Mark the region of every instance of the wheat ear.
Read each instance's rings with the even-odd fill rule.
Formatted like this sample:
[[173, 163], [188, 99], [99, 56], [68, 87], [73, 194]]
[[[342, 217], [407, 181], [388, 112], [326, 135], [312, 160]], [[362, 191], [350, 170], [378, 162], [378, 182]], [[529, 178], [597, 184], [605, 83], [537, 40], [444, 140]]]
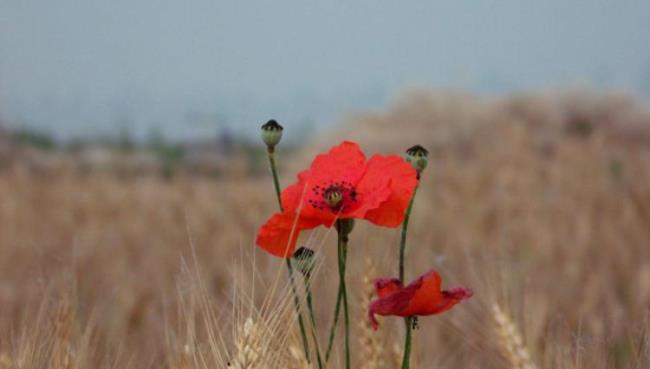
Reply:
[[537, 369], [531, 358], [529, 353], [515, 324], [505, 312], [501, 309], [499, 305], [495, 303], [492, 307], [493, 316], [496, 323], [496, 328], [499, 338], [499, 342], [504, 353], [511, 365], [512, 369]]
[[359, 320], [359, 339], [360, 349], [363, 359], [360, 369], [380, 369], [382, 362], [382, 342], [380, 334], [372, 329], [370, 323], [365, 314], [365, 312], [374, 296], [374, 288], [372, 282], [376, 275], [376, 268], [370, 259], [366, 259], [366, 266], [363, 278], [363, 284], [362, 293], [360, 297], [360, 304], [362, 311], [362, 316]]
[[261, 329], [257, 323], [250, 317], [246, 319], [246, 320], [238, 333], [237, 341], [235, 346], [236, 350], [234, 357], [229, 366], [231, 369], [260, 369], [263, 365], [263, 360], [267, 349], [261, 340], [262, 334]]

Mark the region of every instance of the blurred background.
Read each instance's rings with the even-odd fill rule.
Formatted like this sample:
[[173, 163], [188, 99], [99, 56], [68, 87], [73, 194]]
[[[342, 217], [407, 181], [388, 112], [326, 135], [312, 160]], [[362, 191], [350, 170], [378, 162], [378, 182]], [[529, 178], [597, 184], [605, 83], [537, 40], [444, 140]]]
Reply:
[[[34, 354], [39, 332], [54, 315], [53, 329], [72, 347], [92, 338], [94, 354], [75, 359], [93, 368], [118, 354], [134, 367], [183, 367], [173, 358], [185, 344], [179, 327], [179, 282], [184, 261], [197, 254], [198, 268], [212, 299], [220, 303], [233, 283], [233, 261], [255, 256], [260, 275], [272, 274], [282, 264], [254, 248], [255, 231], [275, 208], [272, 185], [258, 128], [272, 117], [286, 127], [278, 152], [282, 183], [288, 184], [313, 156], [346, 139], [358, 141], [367, 153], [400, 153], [416, 143], [428, 147], [431, 159], [415, 207], [411, 232], [410, 278], [435, 266], [447, 281], [475, 288], [476, 296], [461, 312], [421, 322], [418, 358], [427, 367], [517, 368], [499, 346], [492, 315], [495, 303], [510, 314], [539, 368], [642, 368], [649, 360], [650, 263], [650, 2], [641, 0], [453, 1], [252, 1], [0, 0], [0, 365]], [[367, 270], [394, 275], [398, 230], [376, 230], [362, 223], [352, 236], [353, 280], [362, 295]], [[322, 250], [325, 273], [335, 273], [331, 231], [317, 230], [302, 242]], [[319, 323], [326, 325], [331, 307], [327, 303], [317, 306]], [[322, 296], [334, 296], [334, 285], [318, 285]], [[363, 307], [357, 306], [354, 311], [363, 322]], [[60, 332], [61, 313], [69, 327]]]
[[334, 1], [318, 4], [287, 0], [278, 4], [262, 1], [239, 3], [199, 0], [184, 4], [176, 1], [71, 1], [4, 0], [0, 6], [0, 107], [5, 125], [42, 132], [59, 141], [128, 135], [140, 141], [157, 134], [176, 140], [203, 137], [225, 131], [237, 136], [256, 136], [259, 123], [273, 116], [291, 126], [286, 135], [296, 138], [333, 124], [352, 111], [381, 109], [405, 90], [416, 88], [464, 91], [484, 95], [499, 96], [523, 91], [565, 88], [587, 88], [612, 90], [647, 98], [650, 93], [650, 37], [647, 27], [650, 5], [642, 0], [620, 2], [604, 1], [414, 1], [407, 5], [389, 1]]

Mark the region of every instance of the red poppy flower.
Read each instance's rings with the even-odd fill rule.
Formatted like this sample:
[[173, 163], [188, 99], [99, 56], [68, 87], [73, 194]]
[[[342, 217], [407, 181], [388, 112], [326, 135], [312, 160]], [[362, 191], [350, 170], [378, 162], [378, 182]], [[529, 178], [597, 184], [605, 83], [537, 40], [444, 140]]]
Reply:
[[345, 141], [325, 154], [317, 155], [310, 168], [298, 174], [297, 182], [282, 191], [281, 199], [284, 212], [274, 214], [259, 230], [256, 241], [258, 245], [274, 255], [282, 257], [291, 257], [300, 231], [323, 225], [330, 228], [337, 219], [355, 218], [368, 220], [377, 225], [389, 227], [397, 227], [402, 223], [406, 209], [417, 184], [416, 171], [403, 159], [396, 155], [383, 156], [374, 154], [368, 161], [356, 143]]
[[372, 301], [369, 307], [368, 315], [373, 328], [377, 329], [378, 323], [374, 315], [391, 315], [405, 317], [431, 315], [440, 313], [450, 309], [458, 303], [473, 296], [472, 289], [459, 287], [441, 291], [441, 277], [436, 271], [430, 271], [417, 279], [404, 288], [398, 278], [383, 278], [375, 280], [375, 287], [379, 298]]

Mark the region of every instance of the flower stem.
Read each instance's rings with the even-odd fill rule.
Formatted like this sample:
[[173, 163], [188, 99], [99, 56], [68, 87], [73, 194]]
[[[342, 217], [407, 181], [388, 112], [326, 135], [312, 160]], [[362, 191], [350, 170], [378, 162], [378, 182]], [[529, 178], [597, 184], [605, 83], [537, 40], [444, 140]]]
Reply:
[[339, 270], [340, 288], [344, 312], [345, 338], [345, 357], [346, 369], [350, 369], [351, 365], [350, 350], [349, 323], [349, 313], [345, 277], [347, 253], [347, 248], [348, 236], [341, 231], [346, 228], [341, 222], [341, 220], [338, 220], [338, 262]]
[[281, 199], [281, 194], [278, 176], [276, 166], [274, 153], [274, 149], [270, 148], [267, 151], [270, 166], [274, 183], [275, 190], [278, 203], [281, 212], [284, 212]]
[[[330, 330], [327, 349], [325, 357], [326, 364], [329, 360], [335, 336], [336, 328], [338, 323], [338, 319], [340, 314], [340, 308], [342, 300], [342, 289], [340, 284], [337, 294], [337, 297], [334, 314], [334, 318], [331, 325]], [[344, 259], [346, 256], [344, 254]]]
[[313, 303], [311, 287], [311, 277], [308, 273], [305, 277], [305, 291], [311, 325], [312, 338], [314, 343], [316, 354], [317, 361], [319, 369], [323, 369], [323, 365], [322, 358], [320, 352], [316, 330], [316, 324], [314, 311], [313, 307]]
[[[399, 264], [399, 278], [402, 283], [404, 283], [405, 276], [404, 267], [405, 257], [406, 239], [409, 221], [414, 201], [419, 185], [419, 181], [415, 188], [407, 209], [405, 215], [402, 227], [400, 243]], [[404, 319], [406, 329], [405, 336], [404, 351], [401, 369], [410, 369], [410, 357], [412, 342], [412, 328], [411, 330], [412, 320], [411, 316]]]
[[419, 186], [419, 182], [415, 188], [412, 196], [406, 211], [404, 220], [402, 224], [401, 237], [400, 242], [399, 265], [399, 278], [402, 283], [404, 283], [404, 263], [405, 259], [406, 239], [407, 234], [408, 226], [413, 205], [415, 196]]
[[412, 330], [411, 326], [412, 322], [412, 318], [407, 316], [404, 320], [405, 324], [406, 334], [405, 338], [404, 351], [401, 369], [410, 369], [410, 357], [412, 342]]
[[[305, 326], [300, 307], [300, 299], [295, 284], [293, 269], [290, 257], [285, 259], [291, 287], [293, 295], [296, 312], [300, 330], [305, 356], [308, 363], [310, 362], [310, 351]], [[268, 146], [267, 151], [270, 166], [273, 178], [276, 195], [280, 211], [283, 212], [283, 208], [281, 200], [281, 195], [279, 182], [274, 155], [274, 149]]]
[[293, 267], [290, 259], [286, 257], [286, 264], [289, 276], [290, 283], [293, 295], [295, 307], [299, 324], [300, 331], [304, 350], [307, 361], [310, 362], [310, 352], [305, 326], [300, 307], [300, 302], [297, 290], [295, 286], [295, 283], [293, 271]]

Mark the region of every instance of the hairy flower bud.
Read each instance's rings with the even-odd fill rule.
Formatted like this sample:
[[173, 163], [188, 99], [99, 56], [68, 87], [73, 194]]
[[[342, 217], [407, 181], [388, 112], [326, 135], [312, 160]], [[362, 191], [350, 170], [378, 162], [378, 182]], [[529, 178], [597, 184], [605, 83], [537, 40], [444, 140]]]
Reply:
[[268, 122], [261, 126], [261, 135], [262, 139], [269, 149], [271, 150], [281, 141], [283, 128], [276, 120], [271, 119]]
[[296, 262], [296, 268], [307, 278], [310, 276], [315, 266], [315, 253], [313, 250], [303, 246], [301, 246], [294, 252], [293, 258]]
[[425, 148], [420, 145], [416, 145], [406, 150], [406, 154], [405, 158], [408, 163], [410, 163], [417, 172], [419, 177], [421, 173], [426, 167], [428, 163], [428, 152]]

